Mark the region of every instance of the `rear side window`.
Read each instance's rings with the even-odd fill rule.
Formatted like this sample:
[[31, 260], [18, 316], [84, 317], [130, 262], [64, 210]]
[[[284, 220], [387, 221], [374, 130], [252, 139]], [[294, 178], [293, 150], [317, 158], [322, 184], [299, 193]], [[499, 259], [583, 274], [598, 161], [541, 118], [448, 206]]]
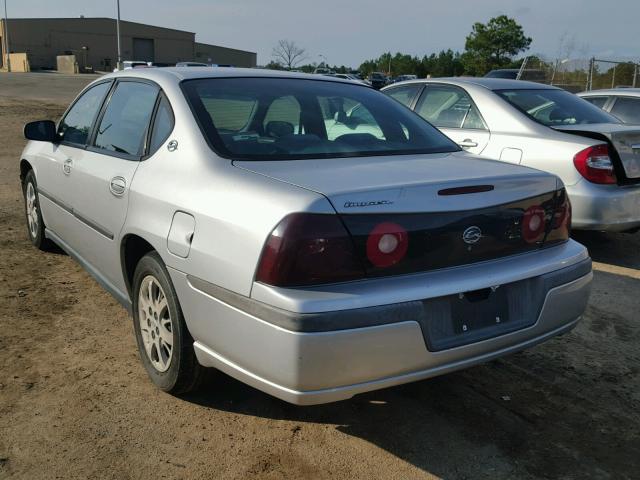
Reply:
[[416, 96], [420, 92], [421, 86], [417, 84], [413, 84], [411, 85], [407, 85], [386, 90], [383, 92], [408, 107], [412, 107], [411, 106]]
[[102, 104], [104, 98], [111, 86], [111, 82], [105, 82], [92, 87], [80, 96], [67, 113], [58, 128], [58, 133], [62, 141], [79, 145], [85, 145], [93, 123]]
[[479, 129], [486, 130], [486, 127], [477, 108], [467, 93], [462, 89], [455, 87], [429, 85], [425, 90], [420, 99], [415, 109], [418, 114], [437, 127], [442, 128], [456, 128]]
[[110, 98], [98, 128], [94, 146], [101, 149], [125, 155], [136, 156], [142, 155], [147, 131], [158, 93], [159, 89], [155, 86], [145, 83], [124, 81], [117, 84], [116, 88]]
[[625, 123], [636, 124], [640, 124], [640, 98], [622, 97], [617, 97], [613, 106], [609, 112]]
[[169, 102], [164, 95], [162, 95], [158, 107], [158, 109], [155, 116], [150, 145], [150, 152], [153, 153], [166, 141], [174, 127], [174, 115]]
[[580, 97], [592, 104], [602, 109], [606, 103], [609, 97], [605, 96], [600, 96], [596, 97]]

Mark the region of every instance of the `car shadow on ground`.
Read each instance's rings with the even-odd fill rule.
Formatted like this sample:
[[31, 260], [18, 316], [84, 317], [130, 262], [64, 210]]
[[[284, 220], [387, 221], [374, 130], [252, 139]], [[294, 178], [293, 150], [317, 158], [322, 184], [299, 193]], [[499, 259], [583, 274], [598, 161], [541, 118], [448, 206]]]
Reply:
[[209, 408], [269, 419], [295, 422], [294, 430], [304, 428], [305, 423], [332, 425], [340, 432], [373, 444], [430, 474], [445, 478], [601, 478], [604, 472], [614, 473], [615, 478], [632, 478], [640, 465], [640, 444], [637, 440], [638, 422], [624, 417], [625, 407], [614, 403], [599, 412], [597, 405], [604, 401], [596, 391], [589, 391], [589, 384], [597, 379], [583, 379], [568, 365], [562, 354], [536, 352], [515, 355], [464, 371], [424, 381], [360, 395], [346, 401], [310, 407], [298, 407], [271, 397], [222, 374], [216, 374], [198, 394], [187, 396], [184, 400]]

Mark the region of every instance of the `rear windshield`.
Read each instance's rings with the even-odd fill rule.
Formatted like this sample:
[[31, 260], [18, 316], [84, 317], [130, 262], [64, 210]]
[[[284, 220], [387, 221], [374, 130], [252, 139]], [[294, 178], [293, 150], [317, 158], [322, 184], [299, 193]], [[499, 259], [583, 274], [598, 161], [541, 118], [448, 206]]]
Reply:
[[394, 100], [368, 87], [331, 81], [273, 78], [212, 78], [186, 81], [182, 83], [183, 90], [205, 135], [214, 149], [226, 158], [252, 160], [282, 160], [312, 158], [327, 158], [450, 152], [460, 150], [454, 143], [424, 120]]
[[518, 89], [514, 90], [499, 90], [495, 92], [511, 104], [538, 122], [550, 127], [557, 126], [581, 124], [612, 123], [621, 123], [616, 118], [573, 94], [563, 90], [547, 89]]

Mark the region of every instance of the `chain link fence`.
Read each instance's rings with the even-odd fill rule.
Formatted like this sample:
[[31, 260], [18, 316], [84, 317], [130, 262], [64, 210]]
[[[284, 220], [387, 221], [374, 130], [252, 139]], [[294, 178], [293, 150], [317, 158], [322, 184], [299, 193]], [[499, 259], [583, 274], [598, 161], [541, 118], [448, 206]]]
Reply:
[[518, 79], [526, 80], [558, 86], [572, 92], [609, 88], [632, 87], [640, 87], [640, 63], [636, 62], [593, 58], [561, 59], [546, 59], [540, 56], [531, 56], [524, 59], [518, 73]]

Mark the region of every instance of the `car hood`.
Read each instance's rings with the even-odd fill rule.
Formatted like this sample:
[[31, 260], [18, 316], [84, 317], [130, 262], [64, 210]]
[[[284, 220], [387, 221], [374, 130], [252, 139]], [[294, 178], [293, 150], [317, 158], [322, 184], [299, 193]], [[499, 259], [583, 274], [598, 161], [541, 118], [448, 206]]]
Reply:
[[[488, 207], [526, 198], [556, 190], [560, 181], [553, 175], [533, 169], [480, 158], [463, 152], [437, 154], [386, 156], [308, 160], [266, 161], [234, 161], [234, 166], [322, 194], [330, 200], [337, 211], [341, 213], [417, 212], [456, 211]], [[490, 186], [490, 190], [472, 194], [444, 195], [438, 192], [444, 189], [479, 185]]]
[[636, 183], [640, 181], [640, 126], [628, 125], [612, 123], [603, 123], [601, 124], [588, 124], [557, 126], [551, 127], [556, 130], [572, 134], [603, 140], [612, 144], [617, 152], [620, 163], [619, 167], [622, 169], [626, 178], [622, 183]]

